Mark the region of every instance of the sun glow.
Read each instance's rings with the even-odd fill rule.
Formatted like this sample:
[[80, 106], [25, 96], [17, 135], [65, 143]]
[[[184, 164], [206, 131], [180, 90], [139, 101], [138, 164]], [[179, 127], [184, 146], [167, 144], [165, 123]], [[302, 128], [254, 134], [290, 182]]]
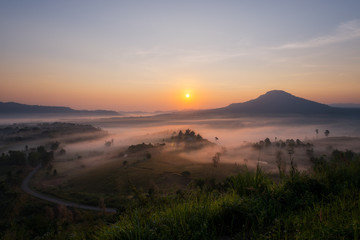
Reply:
[[190, 94], [188, 92], [185, 96], [186, 98], [190, 98]]

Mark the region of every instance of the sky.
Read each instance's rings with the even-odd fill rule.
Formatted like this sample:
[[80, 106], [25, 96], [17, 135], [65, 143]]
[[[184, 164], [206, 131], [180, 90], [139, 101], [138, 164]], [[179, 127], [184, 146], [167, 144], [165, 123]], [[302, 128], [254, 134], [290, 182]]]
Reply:
[[239, 102], [247, 101], [274, 89], [284, 90], [294, 95], [323, 103], [360, 103], [360, 0], [272, 0], [232, 1], [228, 0], [138, 1], [79, 1], [1, 0], [0, 5], [0, 101], [42, 105], [68, 106], [77, 109], [108, 109], [122, 111], [140, 110], [144, 111], [216, 108]]

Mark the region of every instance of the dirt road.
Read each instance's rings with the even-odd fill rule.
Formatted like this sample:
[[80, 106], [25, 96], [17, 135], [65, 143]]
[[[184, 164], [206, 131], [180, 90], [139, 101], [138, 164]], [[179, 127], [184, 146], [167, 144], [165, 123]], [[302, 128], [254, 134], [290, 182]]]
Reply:
[[107, 208], [103, 209], [95, 206], [91, 206], [72, 202], [57, 198], [40, 193], [37, 192], [29, 188], [29, 183], [31, 179], [39, 169], [40, 169], [41, 165], [38, 165], [25, 179], [22, 183], [21, 187], [23, 191], [33, 196], [43, 200], [51, 202], [56, 204], [63, 205], [69, 207], [79, 208], [88, 210], [97, 211], [104, 211], [108, 213], [116, 213], [116, 209], [112, 208]]

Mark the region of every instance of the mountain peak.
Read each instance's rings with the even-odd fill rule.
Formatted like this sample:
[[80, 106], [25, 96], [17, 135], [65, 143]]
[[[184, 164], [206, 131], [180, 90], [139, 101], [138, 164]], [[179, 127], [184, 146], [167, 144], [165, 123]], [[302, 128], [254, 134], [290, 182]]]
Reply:
[[270, 91], [269, 91], [264, 94], [259, 96], [258, 99], [261, 98], [279, 98], [283, 99], [290, 98], [296, 98], [295, 96], [285, 91], [281, 90], [272, 90]]
[[240, 112], [264, 114], [268, 113], [279, 114], [285, 114], [289, 113], [296, 114], [304, 114], [309, 113], [316, 114], [328, 112], [331, 108], [327, 105], [318, 103], [295, 96], [282, 90], [271, 90], [255, 99], [242, 103], [235, 103], [230, 105], [226, 108], [231, 111]]
[[287, 95], [291, 95], [291, 96], [293, 95], [285, 91], [281, 90], [272, 90], [267, 92], [263, 95], [280, 95], [278, 96], [284, 95], [282, 96]]

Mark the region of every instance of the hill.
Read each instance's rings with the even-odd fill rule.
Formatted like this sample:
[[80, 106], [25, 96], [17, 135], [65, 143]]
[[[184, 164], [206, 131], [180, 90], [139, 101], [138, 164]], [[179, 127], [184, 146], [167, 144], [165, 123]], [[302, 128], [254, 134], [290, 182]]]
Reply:
[[234, 103], [222, 108], [198, 111], [204, 114], [225, 115], [273, 115], [288, 115], [292, 114], [301, 115], [316, 115], [349, 116], [360, 116], [360, 109], [352, 108], [347, 109], [343, 108], [332, 107], [328, 105], [319, 103], [295, 96], [282, 90], [272, 90], [263, 95], [262, 95], [255, 99], [241, 103]]
[[259, 113], [266, 113], [279, 114], [294, 113], [307, 114], [328, 113], [334, 110], [330, 106], [301, 98], [293, 95], [284, 91], [278, 90], [272, 90], [263, 95], [262, 95], [255, 99], [242, 103], [233, 103], [223, 109], [234, 112]]
[[69, 107], [49, 106], [30, 105], [11, 102], [0, 102], [0, 115], [32, 115], [36, 114], [65, 115], [79, 115], [83, 116], [98, 115], [119, 115], [116, 111], [101, 110], [96, 110], [92, 111], [88, 110], [75, 110]]

